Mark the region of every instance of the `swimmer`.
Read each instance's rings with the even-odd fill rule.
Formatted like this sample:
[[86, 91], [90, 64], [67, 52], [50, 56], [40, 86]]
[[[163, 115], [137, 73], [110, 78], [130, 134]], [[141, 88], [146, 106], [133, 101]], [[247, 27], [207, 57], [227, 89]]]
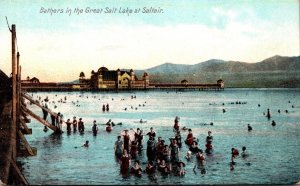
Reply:
[[138, 177], [141, 177], [142, 173], [142, 169], [140, 168], [139, 163], [140, 163], [139, 160], [135, 160], [134, 162], [134, 166], [132, 168], [131, 166], [130, 173]]
[[186, 140], [185, 139], [186, 144], [190, 146], [191, 144], [192, 146], [193, 141], [193, 137], [192, 130], [190, 129], [188, 129], [188, 134]]
[[188, 131], [188, 128], [184, 126], [183, 128], [182, 126], [182, 130], [186, 131], [187, 129]]
[[205, 161], [205, 156], [202, 150], [200, 148], [196, 154], [196, 159], [197, 159], [199, 164], [202, 165], [204, 165]]
[[198, 143], [195, 141], [194, 140], [191, 146], [190, 145], [189, 151], [193, 153], [197, 153], [199, 150], [198, 145], [197, 147]]
[[246, 147], [244, 145], [242, 148], [242, 153], [241, 154], [243, 158], [246, 158], [248, 155], [246, 151]]
[[231, 150], [231, 156], [232, 154], [231, 158], [231, 162], [234, 163], [233, 159], [237, 157], [239, 155], [239, 151], [237, 149], [233, 148]]
[[82, 147], [89, 147], [89, 142], [88, 139]]
[[206, 142], [210, 144], [211, 144], [213, 140], [213, 136], [210, 134], [213, 132], [209, 131], [208, 132], [208, 136], [206, 138]]
[[192, 152], [191, 151], [187, 151], [185, 158], [187, 161], [190, 161], [192, 157]]
[[276, 125], [276, 123], [273, 119], [271, 125], [274, 126]]
[[248, 124], [248, 131], [252, 131], [252, 126], [251, 128], [250, 124]]
[[48, 131], [47, 125], [46, 127], [45, 125], [43, 131], [46, 132]]
[[180, 163], [179, 161], [177, 166], [178, 174], [180, 176], [184, 176], [186, 172], [185, 171], [184, 169], [185, 165], [181, 160]]
[[156, 173], [155, 175], [156, 171], [156, 167], [154, 165], [153, 161], [149, 161], [147, 166], [145, 170], [145, 171], [149, 176], [151, 180], [156, 180]]

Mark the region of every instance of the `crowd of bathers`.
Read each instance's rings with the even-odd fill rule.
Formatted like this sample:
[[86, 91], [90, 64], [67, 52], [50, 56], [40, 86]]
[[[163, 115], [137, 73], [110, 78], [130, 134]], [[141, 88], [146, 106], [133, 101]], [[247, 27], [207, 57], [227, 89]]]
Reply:
[[[120, 165], [120, 175], [125, 176], [133, 175], [139, 177], [146, 173], [152, 179], [157, 178], [158, 173], [163, 176], [166, 176], [171, 174], [177, 176], [184, 176], [186, 172], [184, 167], [186, 166], [184, 162], [189, 163], [194, 157], [197, 162], [193, 170], [194, 171], [200, 170], [202, 175], [206, 173], [205, 166], [205, 162], [206, 154], [211, 154], [213, 151], [213, 144], [212, 146], [213, 139], [212, 132], [208, 130], [208, 134], [206, 138], [205, 151], [198, 147], [198, 139], [193, 136], [192, 129], [188, 129], [188, 134], [183, 143], [189, 148], [185, 156], [185, 160], [180, 159], [179, 153], [183, 144], [179, 124], [179, 117], [176, 116], [173, 128], [174, 136], [168, 138], [169, 143], [161, 137], [158, 137], [152, 126], [149, 132], [145, 134], [148, 138], [145, 149], [143, 146], [143, 142], [144, 136], [143, 131], [138, 128], [136, 130], [132, 129], [134, 134], [132, 138], [127, 129], [118, 136], [114, 146], [114, 150], [116, 159]], [[146, 154], [147, 158], [146, 167], [142, 168], [140, 160], [140, 156], [143, 154], [143, 150], [146, 150]], [[236, 149], [232, 151], [232, 163], [234, 158], [238, 156], [238, 150]]]

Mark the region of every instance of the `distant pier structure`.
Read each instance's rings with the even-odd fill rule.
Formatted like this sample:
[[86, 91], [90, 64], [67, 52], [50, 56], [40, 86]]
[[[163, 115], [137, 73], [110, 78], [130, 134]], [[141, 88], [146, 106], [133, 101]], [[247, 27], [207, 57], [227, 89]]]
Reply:
[[188, 81], [186, 80], [182, 80], [181, 83], [156, 83], [150, 84], [150, 87], [156, 89], [176, 90], [197, 90], [201, 91], [212, 90], [224, 90], [224, 81], [221, 79], [220, 79], [216, 82], [218, 83], [212, 84], [188, 83]]
[[78, 83], [68, 83], [46, 82], [41, 82], [36, 77], [32, 78], [27, 77], [27, 79], [22, 81], [22, 88], [27, 91], [117, 91], [140, 90], [180, 90], [197, 90], [201, 91], [214, 90], [224, 90], [224, 82], [221, 78], [215, 83], [201, 83], [190, 83], [186, 80], [183, 80], [179, 83], [151, 83], [149, 74], [145, 71], [139, 80], [132, 69], [128, 71], [119, 69], [115, 70], [109, 70], [105, 67], [101, 67], [96, 71], [92, 70], [90, 78], [86, 78], [84, 72], [80, 72], [79, 76]]

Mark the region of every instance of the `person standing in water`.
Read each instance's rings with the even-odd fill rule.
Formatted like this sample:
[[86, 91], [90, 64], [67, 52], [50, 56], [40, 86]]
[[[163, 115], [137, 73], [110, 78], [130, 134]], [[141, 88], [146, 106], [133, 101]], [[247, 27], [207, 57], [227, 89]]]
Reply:
[[78, 129], [80, 133], [84, 132], [84, 121], [83, 123], [82, 118], [79, 118], [78, 125]]
[[148, 141], [147, 142], [147, 155], [148, 161], [154, 161], [156, 158], [156, 142], [154, 137], [152, 136], [150, 136]]
[[136, 139], [134, 139], [131, 143], [130, 154], [132, 159], [137, 159], [138, 153], [138, 143]]
[[121, 160], [122, 154], [124, 149], [123, 142], [121, 139], [121, 136], [119, 136], [118, 135], [117, 140], [115, 143], [114, 149], [116, 158], [119, 160]]
[[210, 143], [211, 144], [213, 140], [213, 136], [210, 134], [213, 132], [209, 131], [208, 132], [208, 136], [206, 138], [206, 143]]
[[239, 151], [237, 149], [233, 148], [231, 150], [231, 162], [234, 163], [234, 158], [235, 158], [239, 155]]
[[179, 148], [177, 144], [177, 142], [175, 138], [173, 138], [170, 145], [169, 146], [169, 147], [171, 151], [171, 160], [172, 164], [174, 164], [178, 163], [179, 159]]
[[140, 155], [142, 152], [143, 146], [142, 141], [143, 143], [143, 138], [142, 129], [141, 131], [138, 127], [137, 130], [134, 135], [134, 136], [138, 143], [138, 151]]
[[182, 146], [181, 137], [180, 130], [177, 130], [175, 137], [175, 139], [177, 142], [178, 147], [181, 148]]
[[67, 132], [70, 133], [71, 131], [71, 124], [70, 119], [67, 119], [66, 124], [67, 128]]
[[72, 121], [73, 127], [73, 132], [76, 132], [77, 130], [77, 121], [75, 115], [73, 118], [73, 123]]
[[[51, 122], [54, 127], [56, 124], [56, 118], [57, 120], [56, 116], [51, 114]], [[53, 110], [52, 111], [56, 113], [57, 113], [57, 106], [55, 105]]]
[[190, 129], [188, 129], [188, 133], [187, 137], [185, 141], [187, 145], [191, 146], [193, 142], [193, 137], [192, 130]]
[[156, 178], [156, 167], [155, 167], [153, 162], [152, 161], [148, 161], [147, 167], [146, 167], [145, 171], [148, 175], [151, 180], [155, 180]]
[[186, 172], [185, 173], [184, 166], [185, 168], [185, 163], [181, 161], [179, 162], [178, 163], [177, 168], [177, 172], [178, 176], [184, 176]]
[[127, 152], [128, 154], [130, 152], [130, 148], [131, 142], [129, 134], [127, 128], [125, 131], [125, 135], [123, 135], [124, 148]]
[[131, 159], [126, 149], [124, 149], [123, 154], [121, 158], [121, 160], [120, 171], [123, 176], [126, 176], [128, 173], [130, 165]]
[[179, 124], [179, 118], [180, 117], [176, 116], [174, 122], [173, 130], [175, 131], [179, 131], [179, 127], [180, 129]]
[[[46, 110], [42, 109], [43, 113], [43, 119], [46, 120], [48, 115], [48, 112]], [[48, 105], [46, 101], [43, 103], [43, 107], [47, 109], [48, 109]]]
[[156, 133], [154, 131], [152, 126], [150, 129], [150, 133], [149, 131], [146, 135], [149, 135], [149, 139], [151, 136], [155, 138], [156, 137]]
[[96, 120], [94, 120], [93, 123], [92, 131], [94, 136], [96, 136], [98, 132], [98, 128], [96, 122]]
[[266, 116], [269, 120], [271, 117], [271, 116], [269, 108], [268, 108], [267, 112], [267, 116]]
[[139, 160], [135, 160], [134, 165], [135, 166], [131, 167], [130, 173], [138, 177], [141, 177], [142, 175], [142, 170], [139, 165], [140, 161], [139, 163]]
[[62, 130], [61, 126], [62, 122], [62, 114], [59, 112], [58, 111], [56, 118], [56, 126], [61, 130]]

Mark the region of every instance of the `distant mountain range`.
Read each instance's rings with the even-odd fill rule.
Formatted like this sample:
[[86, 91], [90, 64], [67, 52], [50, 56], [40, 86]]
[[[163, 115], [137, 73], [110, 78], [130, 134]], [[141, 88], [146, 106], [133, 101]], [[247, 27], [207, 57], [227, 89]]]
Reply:
[[165, 63], [155, 67], [144, 70], [136, 70], [135, 73], [140, 77], [144, 71], [148, 72], [150, 76], [150, 82], [159, 83], [178, 83], [184, 79], [191, 83], [214, 83], [220, 78], [224, 80], [226, 87], [267, 87], [300, 87], [300, 56], [294, 57], [286, 57], [277, 55], [256, 63], [249, 63], [237, 61], [228, 61], [213, 59], [207, 61], [192, 65]]

